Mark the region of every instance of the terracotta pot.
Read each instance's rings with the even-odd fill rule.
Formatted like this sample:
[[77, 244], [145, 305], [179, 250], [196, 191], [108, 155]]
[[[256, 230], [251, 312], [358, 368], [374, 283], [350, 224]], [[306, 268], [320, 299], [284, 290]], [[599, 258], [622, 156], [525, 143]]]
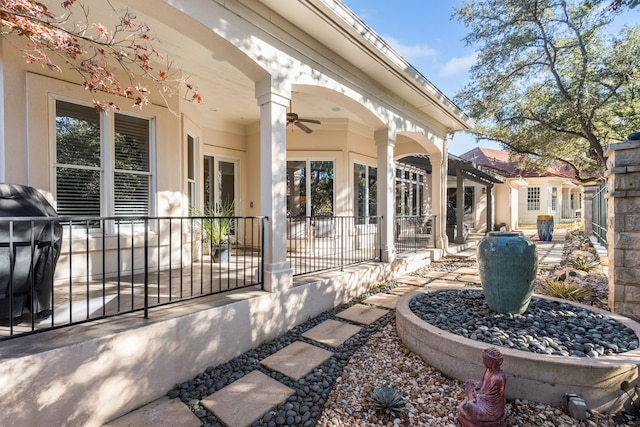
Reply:
[[501, 313], [507, 313], [522, 314], [527, 309], [534, 289], [538, 263], [537, 248], [532, 241], [518, 232], [489, 232], [487, 236], [480, 241], [477, 250], [477, 256], [481, 283], [486, 302], [492, 310]]

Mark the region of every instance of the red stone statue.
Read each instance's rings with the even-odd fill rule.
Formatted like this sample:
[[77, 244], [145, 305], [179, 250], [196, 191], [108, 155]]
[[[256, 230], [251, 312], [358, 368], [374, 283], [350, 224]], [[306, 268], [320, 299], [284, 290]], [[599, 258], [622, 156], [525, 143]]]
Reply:
[[505, 394], [506, 378], [501, 368], [503, 357], [498, 349], [491, 347], [483, 350], [483, 362], [486, 368], [482, 380], [466, 380], [465, 385], [465, 399], [458, 407], [458, 418], [463, 427], [506, 427], [508, 419], [505, 404]]

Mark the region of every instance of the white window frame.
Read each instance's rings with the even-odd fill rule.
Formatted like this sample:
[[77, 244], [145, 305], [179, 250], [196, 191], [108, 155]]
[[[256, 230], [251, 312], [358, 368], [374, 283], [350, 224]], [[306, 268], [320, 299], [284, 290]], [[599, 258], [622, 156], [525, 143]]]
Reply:
[[333, 212], [331, 216], [336, 215], [336, 183], [337, 161], [335, 158], [318, 157], [287, 157], [286, 162], [305, 162], [305, 170], [307, 171], [307, 175], [305, 178], [305, 190], [308, 200], [305, 205], [305, 216], [311, 216], [311, 212], [312, 206], [311, 207], [312, 199], [311, 192], [313, 191], [311, 187], [311, 162], [332, 162], [333, 166], [334, 180], [333, 178], [332, 201]]
[[[198, 184], [200, 180], [201, 167], [200, 166], [202, 161], [200, 155], [199, 138], [190, 132], [187, 132], [186, 137], [185, 151], [186, 151], [185, 155], [187, 162], [185, 166], [186, 183], [187, 201], [189, 209], [200, 209], [201, 205], [201, 201], [200, 192]], [[193, 178], [189, 178], [189, 161], [193, 166]], [[193, 143], [193, 149], [191, 155], [192, 159], [189, 159], [189, 145]], [[189, 195], [193, 193], [193, 200], [189, 200]], [[192, 211], [188, 213], [191, 215]]]
[[[149, 122], [149, 172], [143, 173], [149, 177], [149, 205], [147, 216], [156, 216], [157, 154], [156, 117], [128, 111], [102, 111], [100, 115], [100, 128], [101, 150], [100, 159], [101, 177], [100, 182], [101, 190], [100, 217], [115, 217], [114, 185], [115, 173], [115, 114], [120, 114], [145, 120]], [[56, 124], [57, 110], [56, 106], [57, 100], [86, 107], [93, 108], [93, 104], [76, 99], [53, 94], [49, 99], [50, 124], [51, 156], [52, 161], [51, 176], [51, 185], [53, 197], [57, 207], [57, 171], [58, 165], [56, 157]]]
[[550, 199], [550, 203], [551, 211], [555, 213], [558, 209], [559, 194], [560, 188], [557, 186], [551, 186], [550, 189], [549, 193]]
[[[541, 201], [542, 192], [540, 186], [531, 186], [527, 188], [526, 194], [527, 212], [539, 212], [542, 206]], [[537, 194], [532, 194], [535, 192]]]
[[219, 190], [220, 180], [220, 174], [219, 163], [224, 162], [234, 164], [234, 200], [233, 205], [234, 215], [237, 215], [241, 208], [241, 184], [242, 186], [241, 176], [242, 172], [241, 167], [242, 163], [240, 158], [236, 158], [223, 155], [216, 154], [216, 152], [208, 151], [205, 145], [202, 154], [198, 156], [198, 166], [197, 179], [199, 183], [198, 187], [199, 189], [198, 195], [199, 201], [198, 209], [203, 210], [210, 196], [205, 193], [205, 186], [203, 176], [205, 171], [204, 162], [205, 156], [213, 159], [212, 181], [210, 185], [213, 186], [213, 208], [220, 207], [220, 194]]
[[[377, 165], [371, 164], [366, 162], [358, 161], [353, 161], [352, 167], [351, 180], [355, 175], [356, 166], [360, 167], [363, 166], [365, 167], [365, 199], [364, 203], [365, 213], [364, 218], [372, 216], [370, 210], [371, 203], [370, 172], [371, 168], [376, 170], [376, 187], [377, 187], [379, 179], [378, 169]], [[354, 215], [357, 219], [359, 216], [357, 206], [354, 205]], [[356, 188], [354, 182], [354, 196], [357, 194], [358, 188]], [[376, 210], [378, 210], [377, 201], [375, 199]]]

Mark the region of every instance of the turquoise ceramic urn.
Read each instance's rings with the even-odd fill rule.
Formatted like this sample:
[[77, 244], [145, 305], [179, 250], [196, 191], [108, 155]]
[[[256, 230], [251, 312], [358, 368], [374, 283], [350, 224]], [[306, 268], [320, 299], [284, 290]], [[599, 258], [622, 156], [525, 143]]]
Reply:
[[484, 296], [489, 308], [498, 313], [507, 313], [520, 314], [524, 313], [530, 302], [535, 284], [538, 263], [537, 248], [531, 240], [518, 232], [489, 232], [487, 236], [480, 241], [477, 250], [478, 267]]

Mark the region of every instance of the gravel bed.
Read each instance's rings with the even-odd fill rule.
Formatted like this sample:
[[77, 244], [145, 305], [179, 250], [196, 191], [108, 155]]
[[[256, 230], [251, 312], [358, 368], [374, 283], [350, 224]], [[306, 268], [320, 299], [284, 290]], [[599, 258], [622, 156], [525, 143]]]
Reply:
[[470, 268], [478, 266], [475, 258], [465, 257], [448, 256], [433, 262], [409, 274], [411, 275], [423, 277], [430, 272], [450, 272], [456, 270], [456, 269], [465, 267]]
[[495, 313], [488, 307], [481, 290], [465, 290], [439, 291], [415, 296], [410, 302], [409, 306], [412, 312], [424, 321], [445, 331], [471, 339], [497, 346], [543, 354], [576, 357], [600, 357], [622, 353], [637, 349], [639, 344], [638, 338], [634, 331], [618, 321], [603, 314], [569, 304], [537, 297], [533, 297], [527, 311], [521, 315]]
[[[457, 420], [457, 408], [464, 398], [464, 383], [458, 380], [447, 378], [414, 354], [408, 351], [397, 336], [394, 319], [369, 339], [351, 359], [336, 383], [316, 424], [319, 427], [338, 427], [409, 426], [432, 427], [456, 427], [460, 425]], [[635, 417], [628, 415], [611, 415], [592, 412], [587, 420], [581, 421], [574, 419], [561, 409], [527, 400], [507, 401], [506, 407], [509, 415], [508, 426], [513, 427], [626, 427], [637, 426]], [[375, 386], [389, 385], [399, 391], [405, 402], [405, 411], [395, 418], [375, 411], [367, 399]], [[481, 379], [483, 372], [479, 371], [476, 378]], [[507, 388], [509, 383], [507, 372]]]
[[[235, 358], [223, 365], [211, 366], [191, 380], [177, 384], [166, 394], [171, 398], [180, 398], [207, 427], [222, 426], [217, 417], [208, 411], [200, 404], [201, 400], [257, 369], [296, 391], [284, 405], [268, 413], [252, 425], [259, 426], [314, 426], [329, 393], [353, 354], [368, 340], [370, 336], [390, 321], [395, 313], [391, 312], [372, 324], [362, 327], [362, 330], [336, 349], [302, 337], [303, 333], [328, 319], [334, 319], [336, 314], [376, 292], [376, 290], [368, 294], [320, 315], [294, 328], [278, 339], [264, 344]], [[295, 341], [302, 341], [333, 352], [333, 356], [301, 380], [295, 381], [286, 376], [263, 367], [260, 361]], [[377, 287], [378, 291], [385, 288]]]
[[[385, 286], [377, 286], [368, 294], [320, 315], [294, 328], [279, 339], [264, 344], [224, 364], [210, 367], [193, 379], [176, 385], [167, 395], [173, 398], [179, 398], [191, 408], [205, 426], [222, 426], [218, 419], [199, 404], [202, 399], [254, 370], [259, 370], [297, 391], [284, 405], [266, 414], [253, 426], [298, 426], [343, 427], [396, 426], [457, 427], [457, 407], [464, 398], [464, 385], [461, 381], [447, 378], [409, 351], [402, 343], [396, 334], [394, 312], [390, 313], [371, 325], [364, 327], [361, 332], [336, 349], [302, 338], [302, 334], [325, 320], [334, 318], [335, 314], [377, 292], [385, 292], [400, 284], [390, 282]], [[630, 414], [610, 415], [591, 412], [589, 420], [579, 421], [572, 418], [561, 409], [524, 400], [507, 401], [510, 427], [615, 427], [629, 427], [636, 425], [637, 419]], [[334, 356], [303, 379], [295, 382], [287, 377], [262, 367], [259, 362], [297, 339], [334, 352]], [[405, 411], [394, 417], [375, 411], [368, 399], [373, 388], [382, 385], [389, 385], [399, 391], [405, 402]], [[473, 267], [477, 262], [473, 259], [447, 257], [413, 273], [416, 277], [432, 271], [452, 271], [461, 267]], [[624, 339], [619, 334], [620, 345], [613, 336], [605, 340], [618, 345], [618, 351], [639, 346], [637, 338]], [[592, 334], [593, 350], [598, 352], [599, 344], [603, 349], [603, 355], [615, 350], [596, 341], [597, 336]], [[568, 351], [581, 351], [587, 355], [591, 349], [586, 341], [582, 346], [565, 346]], [[528, 335], [535, 339], [534, 328], [543, 329], [538, 318], [538, 325], [531, 326]], [[609, 322], [601, 324], [599, 320], [593, 320], [595, 327], [609, 328]], [[469, 298], [477, 304], [483, 303], [480, 298]], [[564, 307], [551, 310], [570, 312]], [[440, 311], [448, 302], [438, 306]], [[518, 339], [511, 339], [515, 346]]]

